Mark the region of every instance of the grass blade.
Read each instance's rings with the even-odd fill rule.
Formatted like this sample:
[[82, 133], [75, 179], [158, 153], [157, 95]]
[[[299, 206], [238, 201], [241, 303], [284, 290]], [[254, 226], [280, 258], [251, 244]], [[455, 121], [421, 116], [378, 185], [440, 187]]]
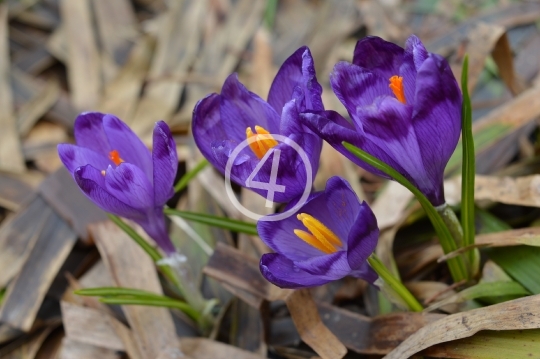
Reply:
[[188, 220], [194, 221], [200, 223], [225, 229], [235, 232], [248, 234], [251, 235], [258, 235], [256, 224], [231, 219], [224, 217], [215, 216], [206, 214], [186, 211], [182, 211], [174, 209], [169, 208], [165, 208], [164, 213], [168, 215], [178, 216]]
[[[475, 156], [474, 141], [472, 131], [472, 110], [470, 97], [468, 91], [468, 56], [465, 56], [463, 63], [461, 82], [461, 86], [463, 95], [462, 112], [462, 144], [463, 148], [462, 159], [462, 185], [461, 208], [461, 224], [463, 231], [463, 246], [466, 247], [473, 245], [475, 236], [474, 192], [475, 182]], [[472, 270], [477, 267], [474, 263], [478, 263], [478, 250], [470, 250], [467, 255]], [[474, 276], [475, 272], [470, 274]]]
[[161, 298], [164, 296], [142, 290], [129, 288], [115, 287], [98, 287], [96, 288], [87, 288], [74, 291], [74, 294], [84, 296], [100, 296], [104, 297], [125, 296], [134, 296], [142, 298]]
[[182, 176], [179, 180], [174, 187], [174, 192], [177, 193], [184, 189], [187, 186], [191, 179], [193, 179], [200, 171], [204, 169], [209, 162], [205, 159], [203, 159], [191, 170]]
[[[120, 228], [134, 240], [152, 259], [156, 263], [164, 258], [163, 257], [156, 248], [152, 246], [130, 226], [127, 224], [119, 217], [108, 213], [108, 217]], [[183, 288], [173, 269], [169, 266], [159, 266], [160, 270], [167, 279], [176, 286], [181, 293], [185, 293]]]
[[137, 289], [116, 287], [101, 287], [97, 288], [88, 288], [75, 291], [74, 294], [85, 296], [99, 296], [101, 302], [108, 304], [123, 305], [140, 305], [166, 307], [179, 309], [195, 321], [200, 320], [200, 314], [188, 304], [179, 300], [165, 296]]

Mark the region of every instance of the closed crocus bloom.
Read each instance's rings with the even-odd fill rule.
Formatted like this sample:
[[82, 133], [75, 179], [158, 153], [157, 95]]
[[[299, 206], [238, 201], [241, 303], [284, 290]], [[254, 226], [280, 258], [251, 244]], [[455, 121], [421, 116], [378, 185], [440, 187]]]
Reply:
[[457, 144], [461, 129], [461, 112], [462, 96], [457, 83], [447, 62], [442, 56], [428, 52], [416, 36], [411, 36], [406, 42], [405, 49], [376, 37], [369, 37], [357, 42], [352, 63], [341, 62], [336, 65], [331, 76], [332, 89], [346, 108], [352, 120], [351, 124], [337, 113], [329, 111], [304, 115], [302, 121], [348, 158], [370, 172], [386, 177], [384, 173], [366, 164], [343, 148], [342, 141], [348, 142], [390, 165], [424, 193], [434, 206], [444, 205], [443, 176], [445, 167]]
[[[299, 114], [305, 110], [324, 111], [321, 98], [322, 89], [317, 81], [312, 58], [308, 47], [302, 47], [285, 61], [275, 78], [270, 90], [267, 102], [245, 88], [239, 81], [236, 74], [232, 74], [226, 79], [220, 94], [211, 94], [198, 102], [193, 112], [192, 131], [196, 144], [202, 153], [221, 173], [225, 173], [225, 168], [233, 150], [241, 143], [249, 138], [252, 142], [241, 151], [232, 161], [230, 176], [231, 180], [241, 186], [247, 186], [246, 181], [251, 175], [254, 182], [270, 183], [273, 159], [269, 161], [275, 150], [280, 150], [279, 161], [277, 168], [277, 184], [285, 186], [284, 192], [275, 192], [274, 201], [282, 203], [287, 202], [303, 193], [307, 183], [311, 184], [317, 171], [322, 143], [321, 139], [300, 123]], [[306, 153], [310, 163], [312, 173], [309, 179], [306, 167], [297, 151], [287, 143], [277, 141], [272, 134], [280, 135], [297, 143]], [[249, 188], [264, 196], [268, 195], [266, 189]], [[262, 166], [257, 168], [262, 161]]]
[[167, 125], [162, 121], [156, 123], [153, 132], [153, 149], [152, 153], [124, 122], [112, 115], [93, 112], [80, 114], [75, 121], [74, 132], [77, 145], [67, 144], [58, 144], [58, 153], [64, 165], [70, 172], [83, 193], [104, 211], [133, 220], [140, 225], [157, 244], [169, 255], [176, 253], [167, 231], [163, 209], [166, 202], [174, 193], [173, 186], [178, 164], [175, 142]]
[[276, 253], [264, 254], [260, 262], [260, 270], [267, 280], [282, 288], [298, 288], [318, 286], [351, 275], [373, 283], [378, 277], [368, 264], [367, 260], [374, 250], [378, 240], [379, 231], [374, 214], [365, 202], [361, 203], [355, 193], [343, 178], [333, 177], [328, 180], [325, 191], [312, 194], [295, 215], [276, 221], [269, 221], [264, 218], [256, 224], [261, 239]]

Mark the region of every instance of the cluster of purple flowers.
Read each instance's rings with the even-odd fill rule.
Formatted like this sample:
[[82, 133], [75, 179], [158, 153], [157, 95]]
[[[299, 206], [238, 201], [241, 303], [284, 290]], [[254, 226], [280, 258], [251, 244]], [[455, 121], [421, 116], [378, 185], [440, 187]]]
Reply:
[[[342, 143], [346, 141], [388, 164], [411, 182], [436, 206], [444, 204], [443, 170], [457, 144], [461, 128], [461, 92], [446, 60], [440, 56], [428, 52], [417, 37], [411, 35], [404, 48], [375, 37], [369, 37], [357, 42], [352, 63], [342, 62], [336, 64], [330, 78], [331, 87], [347, 110], [352, 122], [335, 112], [325, 110], [321, 99], [322, 89], [317, 80], [312, 55], [307, 47], [302, 47], [286, 60], [275, 77], [266, 101], [245, 88], [234, 73], [226, 79], [220, 94], [211, 94], [198, 102], [193, 113], [192, 131], [197, 146], [213, 166], [223, 173], [234, 149], [248, 138], [249, 144], [233, 160], [230, 176], [233, 182], [245, 187], [247, 179], [268, 183], [272, 175], [272, 161], [261, 162], [276, 150], [280, 150], [278, 179], [285, 191], [275, 193], [274, 200], [293, 208], [304, 191], [305, 182], [312, 183], [317, 170], [323, 140], [364, 169], [385, 177], [384, 173], [361, 161], [346, 150]], [[62, 160], [83, 192], [105, 211], [131, 219], [139, 223], [168, 255], [175, 251], [165, 228], [162, 206], [171, 196], [177, 165], [175, 145], [168, 128], [163, 122], [157, 122], [154, 131], [152, 154], [130, 129], [115, 116], [87, 112], [76, 119], [75, 134], [78, 146], [65, 144], [58, 148]], [[261, 256], [260, 271], [271, 282], [286, 289], [316, 286], [350, 275], [374, 282], [378, 276], [366, 262], [376, 246], [379, 232], [374, 214], [365, 202], [361, 202], [344, 178], [334, 177], [328, 181], [324, 191], [312, 193], [294, 215], [276, 221], [260, 220], [257, 226], [260, 237], [274, 252]], [[311, 178], [298, 152], [285, 141], [277, 141], [272, 135], [279, 135], [299, 144], [306, 153], [312, 169]], [[266, 189], [252, 188], [256, 192], [265, 197]]]

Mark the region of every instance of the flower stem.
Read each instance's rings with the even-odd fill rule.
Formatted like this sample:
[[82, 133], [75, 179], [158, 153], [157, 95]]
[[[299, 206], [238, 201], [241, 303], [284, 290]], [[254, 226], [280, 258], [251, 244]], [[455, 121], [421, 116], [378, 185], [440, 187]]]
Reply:
[[213, 324], [212, 316], [210, 312], [211, 306], [215, 305], [215, 301], [205, 301], [200, 292], [196, 287], [189, 268], [185, 262], [171, 256], [164, 258], [157, 249], [152, 246], [130, 226], [119, 217], [111, 214], [107, 214], [110, 219], [136, 242], [152, 259], [158, 266], [163, 274], [178, 290], [182, 296], [191, 307], [201, 314], [198, 321], [199, 326], [203, 332], [207, 332]]
[[459, 221], [455, 213], [445, 202], [443, 205], [435, 207], [436, 209], [451, 233], [458, 247], [459, 248], [463, 247], [463, 230]]
[[[380, 170], [401, 184], [412, 192], [420, 203], [434, 227], [444, 252], [446, 254], [457, 250], [457, 246], [452, 235], [439, 214], [431, 203], [420, 190], [419, 190], [409, 181], [402, 175], [390, 166], [373, 156], [349, 143], [344, 141], [343, 144], [346, 149], [354, 155], [368, 164]], [[448, 260], [448, 265], [454, 282], [458, 282], [464, 279], [468, 279], [468, 273], [463, 256], [459, 256]]]
[[[475, 241], [475, 207], [474, 203], [475, 181], [475, 151], [474, 140], [472, 130], [472, 109], [471, 102], [468, 90], [468, 57], [466, 54], [463, 62], [461, 84], [463, 97], [462, 108], [462, 145], [463, 149], [462, 166], [462, 185], [461, 208], [461, 223], [463, 230], [463, 247], [473, 246]], [[470, 264], [470, 273], [472, 277], [477, 275], [479, 267], [479, 253], [477, 249], [467, 252], [467, 257]]]
[[395, 277], [384, 265], [380, 259], [373, 253], [368, 259], [368, 262], [372, 268], [395, 293], [406, 303], [408, 307], [411, 311], [420, 312], [424, 309], [422, 306], [417, 300], [403, 284], [400, 280]]
[[203, 159], [192, 169], [181, 177], [174, 187], [174, 192], [177, 193], [184, 189], [188, 184], [190, 180], [194, 178], [200, 171], [204, 169], [209, 162], [205, 159]]
[[[107, 214], [109, 218], [113, 222], [136, 242], [152, 259], [156, 263], [163, 260], [163, 256], [159, 252], [158, 250], [151, 245], [130, 226], [126, 223], [119, 217], [115, 215]], [[164, 276], [173, 284], [177, 287], [180, 293], [184, 294], [185, 291], [172, 268], [168, 266], [160, 266], [161, 271]]]

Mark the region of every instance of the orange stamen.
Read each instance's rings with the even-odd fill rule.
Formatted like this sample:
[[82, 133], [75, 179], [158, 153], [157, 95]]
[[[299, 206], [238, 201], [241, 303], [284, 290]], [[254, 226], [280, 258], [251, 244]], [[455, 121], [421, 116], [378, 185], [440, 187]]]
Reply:
[[293, 232], [301, 239], [312, 246], [327, 254], [334, 253], [343, 246], [343, 244], [337, 235], [333, 233], [330, 229], [312, 216], [305, 213], [301, 213], [297, 215], [297, 219], [300, 220], [309, 231], [309, 232], [297, 229]]
[[253, 141], [249, 143], [251, 149], [258, 158], [258, 159], [262, 159], [267, 152], [272, 148], [278, 145], [278, 143], [271, 135], [267, 130], [260, 126], [255, 126], [256, 133], [253, 133], [249, 126], [246, 130], [246, 135], [247, 139], [254, 137], [256, 138]]
[[124, 161], [120, 156], [119, 152], [117, 150], [113, 150], [109, 152], [109, 159], [117, 166], [124, 162]]
[[390, 82], [389, 86], [398, 101], [405, 104], [406, 102], [405, 93], [404, 95], [403, 78], [395, 75], [390, 78]]

